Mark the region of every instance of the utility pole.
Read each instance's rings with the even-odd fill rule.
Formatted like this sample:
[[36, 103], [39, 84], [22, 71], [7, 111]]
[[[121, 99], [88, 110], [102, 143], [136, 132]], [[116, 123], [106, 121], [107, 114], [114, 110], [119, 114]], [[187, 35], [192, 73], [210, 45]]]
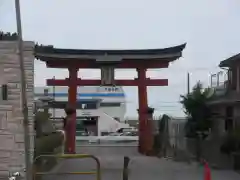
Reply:
[[[55, 86], [54, 84], [53, 89], [53, 94], [52, 92], [53, 96], [53, 101], [55, 101], [55, 92], [56, 94], [55, 90], [56, 92]], [[52, 109], [53, 111], [52, 115], [55, 120], [55, 107]], [[55, 79], [55, 76], [52, 78]]]
[[217, 74], [217, 87], [220, 86], [220, 75], [224, 74], [223, 73], [223, 71], [219, 71]]
[[188, 71], [187, 76], [187, 94], [191, 93], [190, 92], [190, 73]]
[[210, 74], [210, 86], [212, 89], [213, 83], [213, 78], [212, 80], [213, 76], [214, 75]]
[[220, 84], [219, 80], [220, 82], [220, 77], [219, 77], [221, 73], [220, 74], [221, 71], [217, 73], [217, 86], [218, 88]]
[[23, 45], [22, 34], [21, 19], [20, 4], [20, 0], [15, 0], [16, 21], [17, 25], [18, 43], [18, 51], [20, 67], [21, 87], [21, 89], [22, 109], [23, 107], [22, 111], [24, 119], [23, 121], [24, 135], [25, 160], [26, 176], [26, 180], [30, 180], [32, 179], [31, 168], [30, 149], [30, 140], [29, 129], [28, 112], [27, 102], [26, 89], [26, 81], [24, 64]]

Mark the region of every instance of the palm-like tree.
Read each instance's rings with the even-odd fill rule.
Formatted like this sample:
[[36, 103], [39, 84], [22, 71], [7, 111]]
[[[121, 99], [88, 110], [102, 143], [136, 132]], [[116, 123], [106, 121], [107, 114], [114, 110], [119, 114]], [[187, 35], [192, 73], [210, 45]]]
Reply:
[[186, 125], [186, 136], [189, 137], [196, 138], [198, 132], [204, 132], [208, 131], [211, 127], [211, 112], [208, 106], [207, 105], [207, 101], [212, 97], [209, 97], [210, 92], [210, 88], [203, 88], [201, 83], [199, 81], [194, 87], [191, 93], [190, 93], [186, 95], [181, 95], [181, 101], [180, 101], [183, 106], [185, 110], [185, 114], [187, 115], [188, 119]]

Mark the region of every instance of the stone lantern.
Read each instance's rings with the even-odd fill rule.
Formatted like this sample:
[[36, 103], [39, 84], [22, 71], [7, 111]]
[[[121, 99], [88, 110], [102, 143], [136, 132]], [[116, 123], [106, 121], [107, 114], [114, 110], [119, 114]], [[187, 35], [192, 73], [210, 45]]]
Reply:
[[[148, 107], [145, 112], [146, 118], [146, 120], [153, 120], [153, 116], [154, 112], [155, 109], [151, 107]], [[136, 110], [139, 112], [139, 109]]]
[[49, 104], [54, 101], [54, 98], [50, 97], [48, 93], [48, 89], [44, 89], [44, 96], [43, 96], [39, 98], [34, 103], [34, 109], [35, 113], [40, 110], [41, 111], [43, 111], [48, 114], [49, 112]]
[[148, 146], [146, 154], [147, 155], [151, 156], [154, 155], [153, 151], [154, 141], [154, 137], [155, 129], [153, 121], [153, 117], [154, 111], [155, 109], [151, 107], [148, 107], [147, 110], [146, 114], [147, 120], [146, 127], [147, 125], [147, 138], [146, 136], [147, 140]]
[[147, 109], [147, 116], [148, 120], [153, 120], [153, 118], [154, 110], [156, 109], [149, 107]]
[[70, 116], [75, 113], [75, 109], [70, 105], [69, 104], [64, 108], [66, 109], [64, 109], [67, 116]]

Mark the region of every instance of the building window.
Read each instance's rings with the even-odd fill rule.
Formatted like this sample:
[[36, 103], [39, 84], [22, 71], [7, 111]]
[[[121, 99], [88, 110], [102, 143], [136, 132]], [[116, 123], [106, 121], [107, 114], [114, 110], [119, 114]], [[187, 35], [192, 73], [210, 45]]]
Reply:
[[103, 107], [120, 107], [121, 105], [121, 103], [100, 103], [100, 106]]
[[232, 70], [230, 68], [228, 71], [228, 79], [231, 83], [232, 81]]
[[0, 90], [1, 94], [1, 100], [8, 100], [8, 88], [7, 84], [3, 84], [3, 86], [2, 84]]
[[[80, 103], [82, 102], [77, 102], [76, 108], [79, 109], [97, 109], [97, 103], [95, 102], [86, 102]], [[53, 108], [60, 109], [65, 109], [65, 108], [67, 104], [67, 102], [63, 101], [52, 101], [54, 102], [49, 102], [49, 106]]]
[[86, 102], [80, 103], [82, 102], [77, 102], [77, 107], [75, 108], [80, 109], [97, 109], [97, 103], [93, 102]]
[[226, 106], [226, 111], [225, 126], [225, 130], [227, 131], [231, 131], [233, 128], [234, 124], [233, 113], [234, 115], [233, 108], [232, 106], [228, 106], [227, 108]]
[[97, 104], [95, 103], [86, 103], [85, 106], [84, 110], [85, 109], [97, 109]]
[[49, 90], [48, 89], [44, 89], [44, 96], [48, 96], [49, 92]]
[[225, 130], [227, 131], [231, 131], [233, 128], [233, 119], [226, 119], [225, 122]]

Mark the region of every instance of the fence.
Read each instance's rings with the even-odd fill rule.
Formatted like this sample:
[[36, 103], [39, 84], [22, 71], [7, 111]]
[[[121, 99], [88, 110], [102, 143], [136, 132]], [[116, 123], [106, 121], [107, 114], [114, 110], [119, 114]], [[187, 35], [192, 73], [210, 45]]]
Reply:
[[33, 176], [35, 180], [37, 176], [55, 175], [89, 175], [96, 174], [96, 180], [101, 180], [101, 167], [100, 162], [98, 158], [92, 155], [88, 154], [65, 154], [63, 155], [42, 155], [36, 158], [35, 161], [35, 163], [38, 159], [43, 158], [50, 158], [67, 159], [75, 159], [90, 158], [95, 160], [96, 164], [96, 171], [86, 171], [82, 172], [78, 171], [68, 172], [35, 172]]

